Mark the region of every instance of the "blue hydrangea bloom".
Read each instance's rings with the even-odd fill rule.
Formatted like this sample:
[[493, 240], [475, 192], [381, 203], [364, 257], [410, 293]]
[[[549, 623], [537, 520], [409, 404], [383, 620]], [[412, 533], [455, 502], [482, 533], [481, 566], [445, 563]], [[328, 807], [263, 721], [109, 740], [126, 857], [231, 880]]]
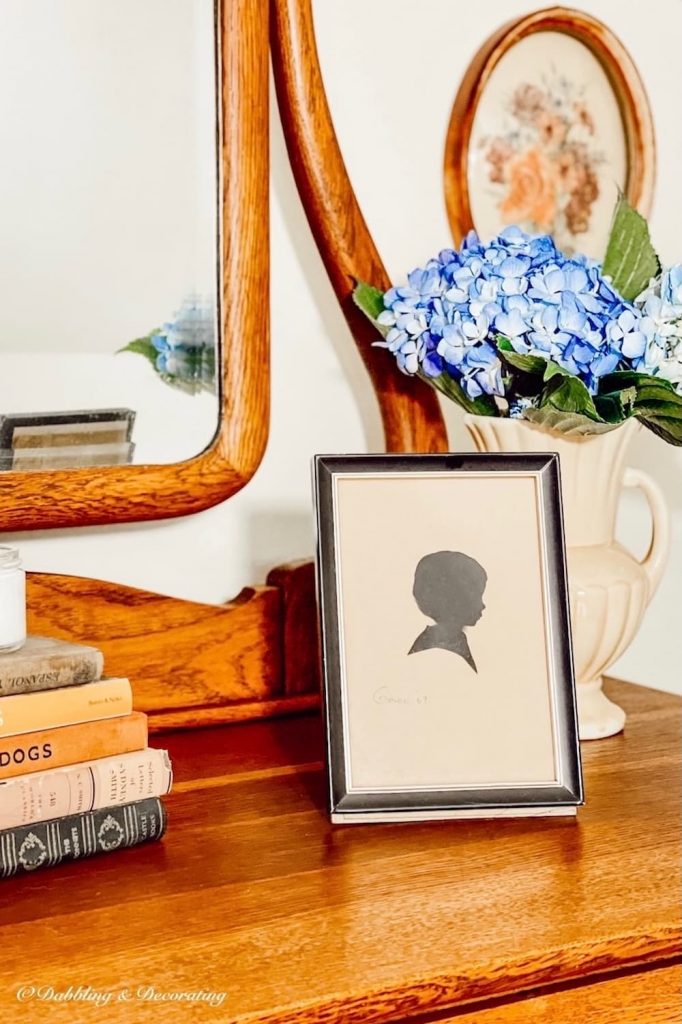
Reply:
[[592, 393], [596, 393], [600, 377], [615, 370], [636, 366], [644, 357], [648, 345], [642, 310], [622, 299], [602, 274], [598, 262], [579, 255], [568, 257], [556, 248], [551, 236], [530, 236], [517, 227], [509, 227], [486, 245], [472, 231], [459, 251], [447, 250], [410, 274], [406, 286], [391, 288], [384, 296], [385, 308], [378, 321], [388, 331], [384, 341], [377, 343], [393, 353], [402, 372], [435, 377], [445, 372], [460, 384], [470, 400], [486, 395], [504, 398], [503, 369], [494, 342], [499, 335], [507, 337], [516, 353], [541, 356], [581, 379]]
[[682, 394], [682, 263], [668, 269], [658, 278], [653, 281], [648, 289], [637, 298], [636, 304], [643, 315], [643, 328], [646, 338], [646, 347], [639, 359], [637, 368], [647, 373], [661, 376], [673, 383], [680, 394]]
[[185, 299], [173, 319], [151, 335], [151, 340], [158, 353], [156, 360], [156, 368], [158, 372], [177, 381], [200, 387], [212, 384], [215, 373], [215, 319], [212, 301], [192, 295]]
[[518, 397], [510, 399], [508, 412], [510, 418], [524, 418], [528, 410], [537, 407], [538, 403], [537, 399], [522, 397]]

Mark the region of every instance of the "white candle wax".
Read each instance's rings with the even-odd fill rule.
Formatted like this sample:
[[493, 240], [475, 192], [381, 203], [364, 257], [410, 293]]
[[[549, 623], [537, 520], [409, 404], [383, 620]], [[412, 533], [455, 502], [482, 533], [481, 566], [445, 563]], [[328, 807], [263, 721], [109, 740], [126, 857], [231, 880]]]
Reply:
[[26, 642], [26, 598], [25, 575], [17, 549], [7, 546], [0, 546], [0, 654], [19, 649]]

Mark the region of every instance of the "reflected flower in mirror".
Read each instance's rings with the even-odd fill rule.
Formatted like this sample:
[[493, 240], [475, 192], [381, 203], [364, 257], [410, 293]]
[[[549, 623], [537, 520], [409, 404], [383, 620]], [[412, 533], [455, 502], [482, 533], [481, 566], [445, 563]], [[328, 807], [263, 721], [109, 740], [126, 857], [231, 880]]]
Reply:
[[192, 294], [186, 298], [172, 320], [143, 337], [134, 340], [118, 351], [138, 353], [150, 362], [159, 378], [164, 382], [189, 394], [196, 394], [202, 391], [216, 393], [216, 339], [215, 308], [211, 299]]

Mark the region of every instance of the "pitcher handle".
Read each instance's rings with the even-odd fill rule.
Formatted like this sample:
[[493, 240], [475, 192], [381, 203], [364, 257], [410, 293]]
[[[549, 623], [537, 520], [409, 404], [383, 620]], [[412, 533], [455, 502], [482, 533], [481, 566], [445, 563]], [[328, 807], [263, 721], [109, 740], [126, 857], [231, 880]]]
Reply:
[[670, 544], [670, 512], [664, 495], [658, 484], [647, 474], [641, 470], [630, 467], [625, 470], [623, 486], [629, 488], [638, 488], [642, 490], [650, 507], [652, 519], [652, 533], [648, 551], [641, 563], [647, 575], [649, 586], [649, 597], [653, 596], [659, 584], [665, 568]]

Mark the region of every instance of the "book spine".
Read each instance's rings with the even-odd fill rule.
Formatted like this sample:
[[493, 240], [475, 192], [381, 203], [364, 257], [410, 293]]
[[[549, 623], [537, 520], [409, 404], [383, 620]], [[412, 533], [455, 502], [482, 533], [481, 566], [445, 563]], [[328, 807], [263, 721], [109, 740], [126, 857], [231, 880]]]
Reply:
[[77, 656], [46, 660], [32, 671], [18, 666], [8, 672], [3, 672], [3, 667], [0, 662], [0, 697], [54, 689], [68, 686], [92, 683], [100, 679], [103, 667], [103, 655], [94, 649]]
[[105, 465], [124, 464], [131, 459], [134, 449], [132, 441], [121, 444], [105, 445], [90, 445], [86, 447], [70, 446], [63, 448], [26, 448], [13, 450], [12, 468], [16, 470], [35, 470], [43, 468], [67, 468], [91, 465]]
[[27, 448], [36, 448], [125, 443], [128, 439], [128, 422], [104, 421], [97, 423], [86, 423], [47, 427], [35, 426], [28, 426], [15, 427], [12, 438], [12, 447], [14, 451]]
[[172, 770], [167, 751], [148, 748], [140, 751], [91, 761], [56, 770], [39, 772], [0, 783], [0, 829], [8, 829], [61, 817], [167, 794], [172, 786]]
[[58, 768], [146, 748], [148, 741], [147, 715], [138, 711], [128, 715], [92, 723], [86, 723], [19, 735], [15, 737], [0, 739], [0, 780], [23, 776], [47, 768]]
[[54, 690], [0, 697], [0, 737], [7, 737], [29, 732], [94, 721], [130, 714], [132, 710], [132, 690], [128, 679], [106, 679], [97, 682]]
[[0, 877], [6, 877], [101, 853], [105, 853], [160, 839], [165, 832], [167, 820], [165, 809], [159, 798], [150, 798], [141, 801], [54, 819], [44, 822], [0, 831]]

